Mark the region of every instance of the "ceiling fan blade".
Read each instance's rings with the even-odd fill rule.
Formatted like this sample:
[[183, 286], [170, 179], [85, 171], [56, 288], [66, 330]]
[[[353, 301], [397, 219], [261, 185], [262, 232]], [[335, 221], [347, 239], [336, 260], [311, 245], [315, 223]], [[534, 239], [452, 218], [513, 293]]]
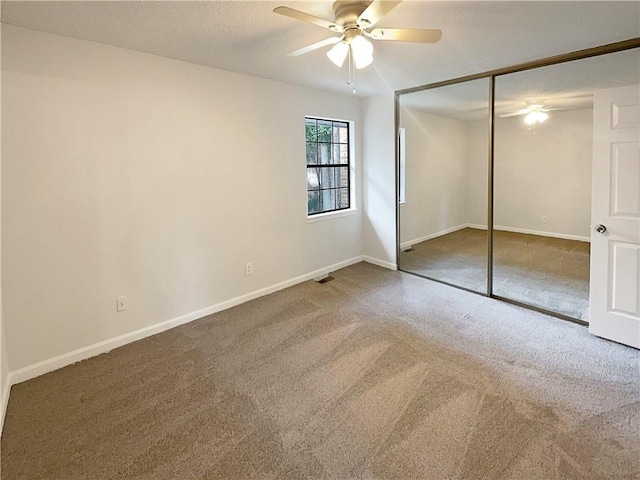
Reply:
[[401, 1], [396, 1], [374, 0], [360, 15], [355, 22], [362, 28], [368, 28], [374, 25], [398, 5]]
[[391, 28], [377, 28], [370, 31], [368, 35], [377, 40], [385, 40], [422, 43], [435, 43], [439, 41], [442, 36], [442, 32], [440, 30], [432, 29], [413, 29]]
[[523, 115], [530, 113], [530, 110], [527, 108], [515, 112], [507, 113], [499, 115], [499, 118], [507, 118], [516, 116]]
[[342, 33], [344, 29], [342, 26], [327, 20], [284, 6], [281, 6], [274, 9], [273, 12], [282, 15], [298, 20], [313, 24], [330, 30], [335, 32]]
[[341, 37], [331, 37], [326, 39], [307, 46], [294, 51], [286, 55], [293, 57], [299, 56], [310, 52], [317, 49], [330, 45], [338, 43], [341, 39]]

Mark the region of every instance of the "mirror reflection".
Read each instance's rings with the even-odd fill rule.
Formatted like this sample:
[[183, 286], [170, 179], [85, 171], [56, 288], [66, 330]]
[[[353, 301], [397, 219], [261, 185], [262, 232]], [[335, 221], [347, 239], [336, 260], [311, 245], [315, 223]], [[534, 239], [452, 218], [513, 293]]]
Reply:
[[495, 87], [494, 182], [494, 267], [493, 294], [588, 322], [591, 240], [592, 196], [609, 185], [611, 181], [593, 175], [597, 161], [610, 162], [607, 155], [594, 155], [594, 140], [605, 134], [594, 123], [594, 101], [604, 92], [639, 83], [638, 74], [640, 65], [637, 50], [632, 50], [497, 77]]
[[400, 155], [399, 184], [399, 229], [400, 251], [398, 261], [400, 269], [426, 277], [482, 293], [487, 293], [487, 191], [489, 88], [489, 79], [481, 79], [473, 81], [401, 95], [399, 99]]
[[[489, 107], [488, 100], [489, 78], [413, 92], [399, 96], [399, 268], [438, 281], [539, 308], [589, 323], [589, 308], [637, 315], [637, 260], [640, 205], [638, 137], [640, 82], [640, 50], [638, 48], [495, 77], [494, 118], [493, 229], [487, 232]], [[488, 283], [488, 260], [493, 269]], [[486, 241], [493, 238], [490, 251]]]

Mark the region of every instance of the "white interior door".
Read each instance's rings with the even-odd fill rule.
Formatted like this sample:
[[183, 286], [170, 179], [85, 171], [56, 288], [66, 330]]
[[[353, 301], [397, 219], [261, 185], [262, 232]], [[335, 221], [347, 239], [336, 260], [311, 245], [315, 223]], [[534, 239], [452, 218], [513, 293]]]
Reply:
[[592, 195], [592, 217], [589, 330], [593, 334], [640, 349], [640, 86], [636, 86], [602, 90], [594, 93], [594, 129]]

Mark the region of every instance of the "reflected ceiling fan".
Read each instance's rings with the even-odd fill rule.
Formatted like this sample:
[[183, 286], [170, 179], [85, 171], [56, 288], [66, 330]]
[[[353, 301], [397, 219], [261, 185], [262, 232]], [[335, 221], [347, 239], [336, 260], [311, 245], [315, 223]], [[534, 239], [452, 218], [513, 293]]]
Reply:
[[525, 115], [524, 120], [526, 124], [531, 125], [540, 124], [546, 121], [550, 117], [546, 112], [557, 110], [566, 110], [563, 108], [554, 108], [549, 106], [545, 106], [544, 102], [538, 101], [528, 101], [525, 108], [518, 111], [499, 115], [500, 118], [505, 118], [523, 115]]
[[352, 84], [351, 77], [352, 65], [357, 69], [365, 68], [373, 62], [373, 44], [367, 39], [378, 40], [423, 43], [437, 43], [443, 34], [440, 30], [428, 29], [371, 28], [402, 1], [362, 1], [338, 0], [333, 4], [334, 20], [330, 21], [284, 6], [277, 7], [273, 11], [278, 14], [316, 25], [327, 29], [339, 35], [331, 37], [291, 52], [287, 56], [299, 56], [330, 45], [335, 45], [326, 53], [330, 60], [340, 68], [349, 57], [350, 75], [349, 84]]

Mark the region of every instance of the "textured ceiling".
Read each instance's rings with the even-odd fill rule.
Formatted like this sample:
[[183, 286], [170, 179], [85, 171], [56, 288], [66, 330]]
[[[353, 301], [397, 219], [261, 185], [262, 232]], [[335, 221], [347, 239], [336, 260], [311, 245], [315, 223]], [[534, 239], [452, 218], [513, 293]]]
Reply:
[[[266, 78], [348, 94], [346, 66], [340, 70], [327, 60], [324, 49], [299, 57], [287, 57], [286, 53], [331, 36], [327, 30], [272, 13], [274, 6], [285, 5], [330, 19], [332, 2], [320, 1], [283, 1], [138, 2], [80, 1], [63, 2], [49, 1], [43, 2], [7, 1], [3, 3], [2, 22], [36, 30], [102, 43]], [[433, 45], [375, 42], [374, 64], [357, 73], [356, 84], [362, 96], [411, 87], [640, 36], [640, 2], [568, 2], [504, 2], [456, 1], [438, 2], [405, 0], [377, 25], [387, 27], [440, 28], [443, 32], [442, 41]]]

